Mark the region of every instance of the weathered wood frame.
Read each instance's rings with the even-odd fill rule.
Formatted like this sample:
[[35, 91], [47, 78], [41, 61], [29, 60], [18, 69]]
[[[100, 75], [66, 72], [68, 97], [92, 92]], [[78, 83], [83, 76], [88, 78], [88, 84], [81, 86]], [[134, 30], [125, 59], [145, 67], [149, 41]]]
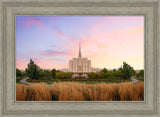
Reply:
[[[160, 50], [159, 27], [159, 16], [160, 12], [159, 10], [160, 0], [53, 0], [45, 0], [47, 1], [39, 0], [0, 0], [0, 19], [1, 23], [0, 34], [0, 67], [0, 95], [1, 93], [0, 100], [0, 112], [1, 116], [12, 116], [10, 117], [19, 116], [79, 116], [115, 116], [119, 117], [126, 116], [140, 117], [149, 116], [157, 117], [160, 116], [158, 111], [160, 106], [159, 98], [160, 88], [159, 84], [160, 62]], [[23, 102], [19, 102], [15, 100], [15, 94], [16, 90], [15, 81], [15, 70], [16, 52], [15, 23], [16, 25], [15, 18], [19, 15], [143, 15], [145, 18], [144, 53], [145, 83], [145, 101], [118, 101], [120, 102], [112, 101], [57, 101], [39, 102], [33, 101]]]

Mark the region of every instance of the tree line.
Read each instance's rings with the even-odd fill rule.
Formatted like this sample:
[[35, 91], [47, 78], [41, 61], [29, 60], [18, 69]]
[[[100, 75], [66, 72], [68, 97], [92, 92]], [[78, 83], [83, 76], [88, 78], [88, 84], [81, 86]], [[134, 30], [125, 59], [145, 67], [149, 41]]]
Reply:
[[[16, 75], [21, 77], [26, 76], [30, 77], [28, 78], [39, 80], [37, 79], [42, 78], [59, 79], [70, 79], [72, 77], [72, 73], [68, 72], [62, 72], [58, 70], [54, 69], [51, 70], [51, 71], [43, 69], [42, 69], [37, 65], [36, 65], [32, 59], [30, 59], [30, 63], [27, 66], [26, 70], [23, 72], [22, 72], [18, 69], [16, 69]], [[140, 70], [139, 73], [136, 73], [136, 72], [130, 65], [125, 62], [123, 62], [123, 64], [120, 68], [116, 70], [116, 69], [111, 70], [113, 71], [109, 71], [105, 68], [104, 68], [99, 72], [94, 72], [88, 73], [88, 77], [92, 79], [100, 79], [98, 78], [102, 79], [114, 77], [118, 77], [122, 79], [128, 79], [132, 77], [132, 76], [143, 77], [144, 77], [144, 70]]]
[[143, 77], [144, 77], [144, 70], [140, 70], [138, 74], [130, 65], [125, 62], [123, 62], [123, 66], [121, 66], [118, 70], [114, 69], [111, 71], [109, 71], [105, 68], [104, 68], [99, 72], [94, 72], [88, 73], [89, 78], [97, 79], [98, 78], [103, 78], [101, 79], [112, 77], [118, 77], [122, 79], [128, 79], [132, 77], [132, 76]]
[[36, 65], [32, 59], [30, 59], [30, 63], [28, 64], [26, 69], [23, 72], [18, 69], [16, 69], [16, 76], [21, 77], [27, 76], [32, 79], [36, 79], [37, 80], [41, 78], [54, 79], [52, 78], [57, 79], [63, 79], [67, 78], [67, 79], [72, 77], [72, 73], [67, 72], [66, 74], [66, 72], [62, 72], [58, 70], [54, 69], [50, 70], [41, 69], [38, 65]]

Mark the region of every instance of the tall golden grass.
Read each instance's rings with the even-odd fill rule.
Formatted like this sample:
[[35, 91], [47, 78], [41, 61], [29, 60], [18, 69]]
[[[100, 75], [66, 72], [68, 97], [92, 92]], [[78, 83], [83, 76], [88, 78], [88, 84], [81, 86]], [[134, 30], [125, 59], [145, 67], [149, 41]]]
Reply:
[[118, 84], [106, 84], [104, 83], [91, 85], [83, 83], [69, 82], [60, 82], [58, 83], [54, 83], [50, 86], [45, 85], [44, 83], [38, 84], [32, 84], [28, 85], [20, 84], [16, 84], [16, 100], [19, 101], [58, 101], [56, 100], [63, 101], [143, 101], [144, 99], [144, 82], [139, 82], [135, 84], [129, 83], [129, 82]]

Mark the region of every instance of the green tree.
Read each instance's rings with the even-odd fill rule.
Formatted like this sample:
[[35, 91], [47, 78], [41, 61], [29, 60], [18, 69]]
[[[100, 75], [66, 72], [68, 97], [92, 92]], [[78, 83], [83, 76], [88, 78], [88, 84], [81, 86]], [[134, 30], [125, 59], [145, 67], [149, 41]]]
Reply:
[[106, 73], [109, 71], [105, 68], [104, 68], [100, 71]]
[[64, 77], [64, 72], [56, 72], [56, 79], [63, 79]]
[[27, 75], [32, 79], [38, 79], [39, 75], [40, 67], [39, 69], [38, 65], [34, 64], [34, 62], [31, 58], [30, 60], [30, 64], [29, 62], [28, 67], [26, 70]]
[[92, 79], [95, 79], [96, 77], [96, 73], [92, 72], [90, 73], [88, 73], [88, 77]]
[[60, 72], [60, 70], [56, 70], [56, 72]]
[[118, 77], [122, 78], [123, 76], [123, 75], [121, 71], [122, 70], [118, 70], [115, 72], [115, 76]]
[[40, 69], [39, 72], [39, 77], [45, 77], [49, 78], [51, 75], [51, 71], [43, 69]]
[[107, 74], [108, 70], [105, 68], [103, 68], [100, 72], [100, 76], [103, 80], [103, 78], [107, 78]]
[[65, 72], [67, 73], [64, 73], [64, 78], [67, 79], [71, 79], [72, 75], [73, 74], [69, 72]]
[[26, 75], [25, 71], [20, 72], [22, 73], [22, 76], [26, 76]]
[[21, 71], [18, 69], [16, 69], [16, 76], [20, 76], [21, 78], [22, 74]]
[[115, 74], [114, 71], [108, 71], [107, 74], [108, 77], [112, 77], [116, 75]]
[[136, 72], [133, 68], [132, 73], [133, 74], [131, 75], [136, 76]]
[[39, 71], [39, 77], [44, 77], [44, 71], [45, 70], [41, 69]]
[[54, 78], [56, 77], [56, 69], [52, 69], [51, 72], [51, 77]]
[[113, 71], [116, 72], [116, 69], [114, 67]]
[[144, 76], [144, 70], [140, 70], [139, 72], [139, 76], [145, 77]]
[[132, 74], [133, 76], [133, 71], [134, 71], [133, 67], [132, 67], [128, 64], [125, 62], [123, 62], [123, 65], [120, 69], [123, 75], [124, 80], [125, 79], [127, 79], [131, 78]]

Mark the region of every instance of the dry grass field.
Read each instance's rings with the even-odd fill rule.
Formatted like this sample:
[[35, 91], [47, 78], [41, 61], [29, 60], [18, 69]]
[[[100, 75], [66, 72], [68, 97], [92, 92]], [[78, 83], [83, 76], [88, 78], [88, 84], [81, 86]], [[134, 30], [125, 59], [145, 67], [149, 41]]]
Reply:
[[32, 84], [28, 85], [20, 84], [16, 84], [16, 100], [19, 101], [143, 101], [144, 99], [144, 82], [140, 82], [133, 84], [128, 82], [119, 84], [107, 84], [103, 83], [91, 85], [83, 83], [65, 82], [61, 82], [57, 83], [53, 83], [52, 86], [48, 86], [42, 83], [40, 84]]

